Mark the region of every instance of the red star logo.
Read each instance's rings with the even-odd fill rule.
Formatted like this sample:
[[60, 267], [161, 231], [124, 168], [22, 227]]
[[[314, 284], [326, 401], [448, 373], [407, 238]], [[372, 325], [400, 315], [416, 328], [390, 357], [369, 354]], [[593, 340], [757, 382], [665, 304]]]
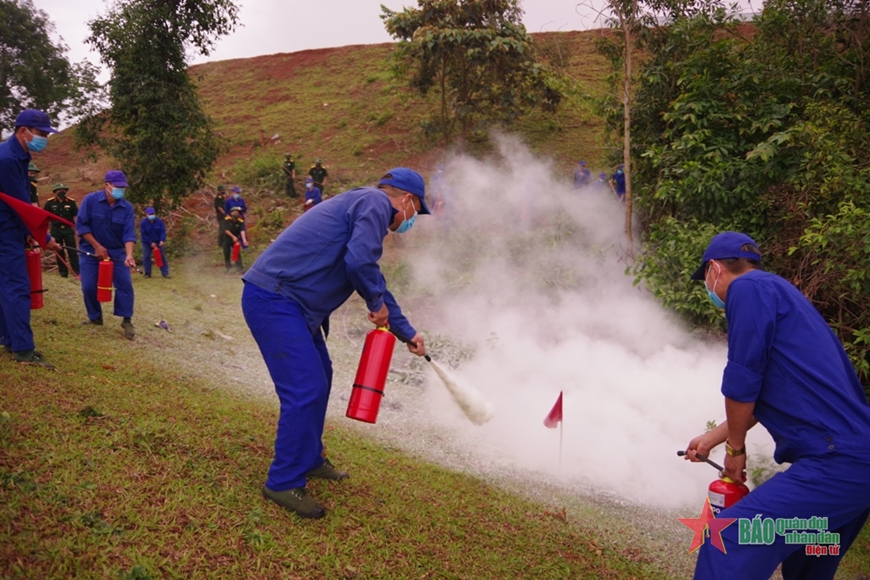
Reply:
[[700, 517], [695, 519], [689, 518], [678, 518], [680, 522], [693, 530], [694, 534], [692, 542], [689, 549], [689, 553], [693, 552], [701, 546], [705, 540], [705, 532], [708, 527], [708, 522], [715, 519], [710, 505], [709, 498], [706, 498]]
[[706, 498], [701, 514], [698, 518], [678, 518], [680, 522], [693, 530], [694, 534], [692, 542], [689, 549], [689, 553], [698, 549], [705, 541], [705, 537], [708, 531], [711, 538], [712, 545], [724, 553], [727, 553], [720, 533], [737, 519], [735, 518], [724, 518], [716, 519], [714, 515], [708, 498]]

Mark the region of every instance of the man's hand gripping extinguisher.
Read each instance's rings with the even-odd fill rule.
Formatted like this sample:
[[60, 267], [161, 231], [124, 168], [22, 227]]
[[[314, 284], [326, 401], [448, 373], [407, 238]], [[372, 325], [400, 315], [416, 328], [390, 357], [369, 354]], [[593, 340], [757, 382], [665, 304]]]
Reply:
[[[708, 496], [714, 516], [718, 517], [721, 511], [734, 505], [751, 492], [746, 485], [741, 482], [736, 482], [728, 477], [724, 476], [724, 467], [714, 462], [701, 454], [697, 454], [697, 457], [720, 471], [720, 477], [712, 482], [708, 488]], [[687, 455], [685, 451], [679, 450], [676, 455], [681, 456]]]

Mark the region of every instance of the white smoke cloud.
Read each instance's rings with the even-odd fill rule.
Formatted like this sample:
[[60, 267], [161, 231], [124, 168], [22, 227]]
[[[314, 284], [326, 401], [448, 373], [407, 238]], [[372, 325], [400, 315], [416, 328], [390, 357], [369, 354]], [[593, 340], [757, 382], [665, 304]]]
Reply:
[[[450, 372], [458, 382], [475, 388], [495, 407], [495, 417], [481, 428], [466, 420], [433, 372], [425, 390], [430, 421], [453, 433], [467, 451], [497, 462], [536, 470], [550, 476], [586, 483], [636, 501], [661, 507], [699, 504], [716, 473], [711, 467], [682, 461], [675, 454], [711, 420], [724, 421], [724, 404], [719, 388], [726, 357], [725, 343], [703, 344], [625, 274], [623, 209], [608, 190], [575, 191], [547, 160], [538, 159], [514, 137], [499, 137], [498, 155], [483, 161], [460, 155], [445, 162], [445, 176], [452, 188], [450, 220], [418, 220], [418, 228], [427, 236], [413, 257], [415, 279], [433, 298], [426, 330], [446, 335], [458, 344], [471, 345], [475, 356]], [[562, 390], [564, 394], [564, 427], [560, 468], [560, 433], [541, 424]], [[761, 444], [770, 449], [770, 437], [758, 426], [750, 436], [750, 450]]]

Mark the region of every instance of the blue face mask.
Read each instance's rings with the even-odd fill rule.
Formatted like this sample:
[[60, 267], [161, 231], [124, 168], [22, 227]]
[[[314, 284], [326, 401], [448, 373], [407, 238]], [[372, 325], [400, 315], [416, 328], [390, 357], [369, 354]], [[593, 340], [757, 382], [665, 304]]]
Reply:
[[125, 189], [123, 188], [117, 188], [113, 187], [111, 193], [111, 195], [114, 199], [119, 200], [123, 198], [125, 193]]
[[311, 189], [313, 188], [313, 184], [311, 183], [306, 183], [306, 187], [307, 189]]
[[48, 139], [47, 137], [38, 136], [31, 133], [33, 137], [31, 141], [26, 143], [28, 150], [35, 152], [41, 152], [47, 147]]
[[234, 193], [233, 196], [234, 199], [238, 199], [240, 198], [240, 194], [236, 193]]
[[148, 219], [152, 221], [156, 219], [156, 215], [154, 214], [149, 214], [147, 217]]
[[[717, 308], [721, 309], [725, 309], [725, 304], [723, 300], [712, 290], [707, 286], [706, 277], [705, 278], [705, 288], [710, 299]], [[718, 280], [718, 274], [716, 280], [714, 283], [714, 290]], [[721, 268], [720, 273], [721, 275]]]
[[415, 210], [413, 215], [409, 218], [406, 217], [406, 213], [403, 208], [403, 216], [405, 218], [396, 231], [398, 234], [404, 233], [411, 229], [416, 219], [418, 212]]

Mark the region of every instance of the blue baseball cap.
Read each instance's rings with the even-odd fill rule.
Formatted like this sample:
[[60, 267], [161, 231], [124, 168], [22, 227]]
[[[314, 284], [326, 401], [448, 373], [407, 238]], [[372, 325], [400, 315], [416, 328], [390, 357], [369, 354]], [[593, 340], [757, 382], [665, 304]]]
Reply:
[[15, 123], [15, 127], [32, 127], [47, 133], [58, 133], [57, 130], [51, 127], [51, 121], [46, 113], [37, 109], [24, 109], [16, 118]]
[[581, 166], [585, 166], [586, 164], [585, 160], [581, 160], [577, 163]]
[[425, 190], [424, 181], [420, 174], [411, 169], [403, 167], [399, 167], [389, 170], [379, 181], [378, 185], [389, 185], [417, 196], [421, 202], [421, 209], [420, 214], [427, 215], [431, 213], [425, 201]]
[[145, 209], [145, 214], [147, 215], [156, 213], [154, 208], [150, 206]]
[[231, 190], [233, 193], [240, 193], [241, 191], [239, 187], [237, 186], [233, 186]]
[[120, 188], [125, 188], [129, 187], [127, 182], [126, 175], [122, 171], [118, 170], [109, 170], [105, 175], [104, 181], [109, 183], [114, 186]]
[[703, 280], [705, 276], [705, 269], [708, 262], [715, 259], [743, 258], [755, 260], [761, 260], [760, 250], [756, 253], [741, 251], [741, 247], [747, 244], [751, 245], [758, 249], [756, 242], [750, 237], [745, 234], [737, 232], [723, 232], [713, 237], [706, 250], [703, 255], [702, 264], [691, 277], [692, 280]]

